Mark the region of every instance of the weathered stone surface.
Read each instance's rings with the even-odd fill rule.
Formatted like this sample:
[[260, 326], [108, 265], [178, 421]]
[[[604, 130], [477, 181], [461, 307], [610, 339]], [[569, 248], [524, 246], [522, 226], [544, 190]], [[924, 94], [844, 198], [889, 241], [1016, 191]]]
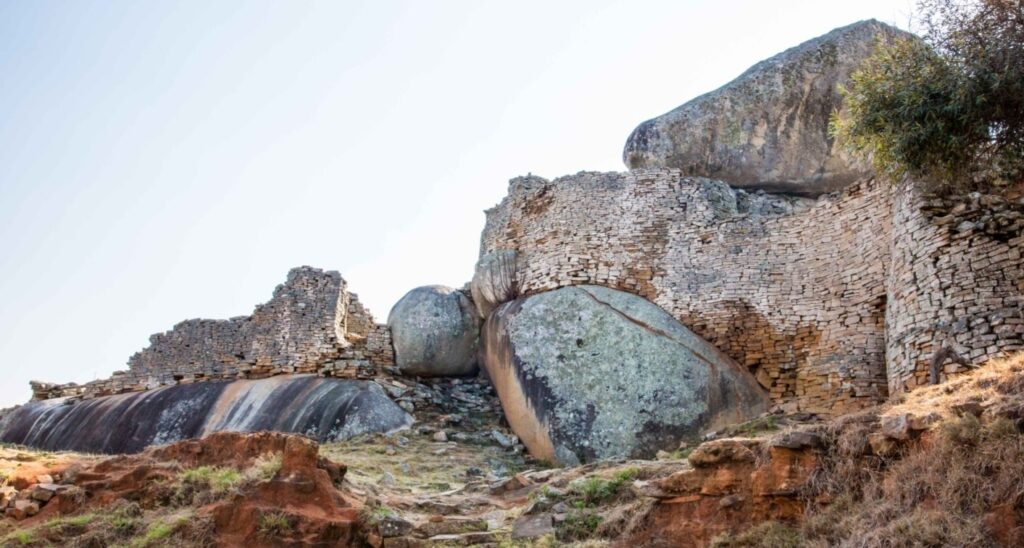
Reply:
[[687, 458], [688, 462], [695, 468], [705, 467], [727, 462], [752, 462], [756, 460], [755, 451], [760, 441], [743, 438], [728, 438], [726, 439], [714, 440], [706, 442], [698, 446]]
[[482, 318], [486, 318], [489, 313], [500, 304], [513, 300], [518, 296], [519, 289], [517, 284], [516, 263], [516, 252], [512, 250], [496, 250], [482, 255], [477, 264], [471, 284], [471, 291], [474, 302]]
[[543, 293], [504, 304], [490, 315], [483, 330], [484, 363], [500, 397], [509, 424], [535, 457], [553, 459], [568, 464], [618, 456], [651, 457], [660, 449], [675, 448], [683, 438], [698, 435], [702, 429], [739, 421], [761, 413], [767, 406], [766, 396], [749, 373], [655, 305], [634, 295], [597, 286], [576, 286]]
[[513, 529], [511, 534], [511, 538], [516, 539], [526, 539], [540, 537], [555, 532], [551, 513], [543, 513], [534, 515], [524, 515], [517, 518], [513, 525]]
[[637, 489], [640, 495], [654, 498], [652, 511], [645, 516], [644, 527], [638, 527], [626, 538], [620, 539], [622, 545], [637, 546], [691, 546], [701, 548], [714, 545], [712, 539], [725, 532], [736, 532], [767, 520], [798, 524], [804, 515], [807, 501], [800, 491], [816, 471], [818, 464], [817, 451], [808, 447], [798, 450], [776, 447], [766, 447], [762, 440], [738, 438], [708, 442], [696, 448], [694, 454], [701, 454], [699, 467], [681, 470]]
[[463, 292], [450, 288], [436, 285], [421, 287], [411, 290], [394, 305], [388, 317], [395, 353], [395, 364], [404, 374], [424, 376], [462, 376], [474, 374], [477, 370], [477, 355], [480, 321], [472, 302]]
[[[366, 379], [374, 376], [380, 368], [394, 364], [390, 333], [386, 326], [377, 324], [355, 294], [347, 291], [347, 284], [338, 272], [304, 266], [292, 269], [285, 282], [276, 288], [270, 301], [257, 306], [251, 315], [222, 320], [194, 319], [181, 322], [168, 331], [150, 336], [150, 346], [130, 357], [128, 371], [117, 371], [110, 378], [93, 381], [83, 385], [31, 382], [34, 400], [61, 397], [97, 397], [212, 380], [256, 379], [287, 373], [317, 373], [323, 376]], [[0, 427], [4, 420], [0, 411]]]
[[381, 534], [385, 538], [390, 538], [403, 536], [411, 532], [413, 528], [413, 524], [400, 516], [394, 515], [388, 515], [383, 518], [378, 526]]
[[21, 500], [16, 500], [7, 508], [6, 513], [7, 516], [15, 520], [21, 520], [36, 515], [40, 509], [39, 503], [25, 499]]
[[264, 430], [300, 433], [325, 441], [345, 439], [360, 434], [392, 431], [409, 426], [413, 419], [393, 402], [377, 383], [321, 378], [309, 375], [290, 375], [252, 381], [208, 382], [168, 387], [137, 393], [97, 398], [70, 404], [61, 399], [32, 402], [17, 408], [8, 428], [0, 434], [0, 441], [22, 444], [49, 450], [72, 450], [96, 453], [136, 453], [150, 445], [168, 443], [221, 431], [251, 432]]
[[50, 500], [59, 490], [60, 486], [52, 483], [41, 483], [34, 486], [29, 493], [30, 499], [45, 503]]
[[[653, 169], [619, 173], [584, 172], [548, 181], [535, 176], [512, 179], [507, 197], [487, 212], [487, 224], [481, 239], [481, 257], [496, 250], [516, 249], [516, 284], [524, 296], [574, 285], [598, 285], [638, 294], [666, 310], [687, 327], [757, 375], [775, 403], [790, 411], [839, 415], [883, 402], [888, 395], [928, 383], [930, 359], [949, 338], [958, 352], [973, 364], [1024, 349], [1024, 260], [1024, 235], [1010, 224], [1005, 232], [955, 231], [962, 218], [980, 223], [1017, 214], [1017, 201], [976, 194], [948, 204], [921, 195], [914, 181], [896, 187], [884, 181], [867, 180], [814, 200], [732, 189], [722, 181], [683, 176], [678, 169]], [[949, 363], [942, 374], [954, 374], [963, 369]]]
[[682, 169], [685, 174], [721, 178], [736, 186], [815, 195], [836, 190], [866, 175], [869, 170], [865, 162], [852, 158], [835, 144], [828, 131], [830, 116], [842, 107], [839, 87], [848, 82], [851, 73], [872, 52], [876, 39], [887, 39], [907, 33], [874, 20], [869, 20], [836, 29], [757, 64], [723, 87], [694, 99], [668, 113], [640, 124], [629, 136], [622, 157], [628, 168], [670, 167]]

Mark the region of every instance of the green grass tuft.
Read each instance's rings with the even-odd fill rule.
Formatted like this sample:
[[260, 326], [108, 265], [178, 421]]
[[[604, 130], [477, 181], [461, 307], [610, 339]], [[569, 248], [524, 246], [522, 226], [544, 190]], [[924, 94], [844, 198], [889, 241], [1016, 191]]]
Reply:
[[25, 546], [30, 545], [36, 542], [36, 539], [33, 531], [28, 529], [20, 529], [22, 530], [17, 530], [9, 534], [1, 540], [3, 545], [13, 544]]
[[570, 484], [569, 489], [571, 493], [580, 498], [573, 502], [578, 507], [592, 507], [615, 497], [624, 485], [637, 477], [639, 471], [635, 468], [626, 468], [619, 471], [610, 479], [605, 479], [598, 476], [590, 476]]
[[293, 528], [287, 516], [281, 513], [269, 513], [261, 515], [259, 520], [258, 527], [261, 536], [269, 538], [274, 538], [284, 536], [290, 534]]

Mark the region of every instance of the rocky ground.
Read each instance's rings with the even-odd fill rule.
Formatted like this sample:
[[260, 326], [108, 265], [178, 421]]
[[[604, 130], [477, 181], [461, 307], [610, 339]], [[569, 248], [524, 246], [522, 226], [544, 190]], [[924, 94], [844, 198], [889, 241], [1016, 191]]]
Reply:
[[615, 460], [571, 468], [554, 468], [530, 458], [504, 424], [486, 380], [382, 380], [394, 397], [417, 414], [418, 423], [410, 430], [322, 445], [296, 435], [227, 433], [150, 449], [138, 455], [106, 457], [33, 451], [18, 447], [0, 447], [0, 497], [7, 510], [0, 527], [1, 546], [363, 545], [368, 546], [722, 546], [1020, 546], [1024, 541], [1024, 357], [994, 363], [940, 386], [919, 390], [888, 405], [825, 422], [813, 416], [769, 414], [646, 461]]

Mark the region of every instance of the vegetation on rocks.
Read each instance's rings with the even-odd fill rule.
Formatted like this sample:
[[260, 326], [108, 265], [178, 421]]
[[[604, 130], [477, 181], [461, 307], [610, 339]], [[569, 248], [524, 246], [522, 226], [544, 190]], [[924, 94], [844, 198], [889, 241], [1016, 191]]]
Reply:
[[940, 192], [988, 189], [1019, 183], [1024, 175], [1024, 8], [1019, 0], [920, 0], [917, 8], [924, 30], [924, 40], [904, 37], [884, 45], [853, 74], [851, 83], [844, 91], [845, 115], [833, 117], [832, 130], [850, 149], [870, 155], [878, 171], [895, 179], [908, 175], [930, 182]]
[[[994, 363], [943, 385], [918, 390], [894, 405], [840, 418], [817, 429], [823, 439], [815, 470], [799, 494], [807, 509], [802, 523], [768, 521], [739, 533], [723, 533], [710, 544], [722, 548], [756, 547], [771, 548], [801, 547], [818, 548], [832, 547], [1015, 546], [1024, 542], [1024, 523], [1019, 508], [1024, 487], [1024, 354]], [[916, 417], [920, 433], [901, 428], [904, 417]]]

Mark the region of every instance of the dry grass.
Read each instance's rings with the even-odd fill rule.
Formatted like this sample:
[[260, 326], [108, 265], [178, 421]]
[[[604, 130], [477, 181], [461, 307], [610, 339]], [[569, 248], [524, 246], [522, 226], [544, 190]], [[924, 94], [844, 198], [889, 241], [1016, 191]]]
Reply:
[[711, 548], [798, 548], [803, 546], [803, 541], [798, 531], [775, 521], [767, 521], [753, 527], [741, 533], [735, 535], [727, 533], [712, 539]]
[[[826, 430], [830, 443], [808, 493], [812, 503], [802, 533], [804, 545], [852, 547], [997, 546], [984, 516], [999, 505], [1024, 503], [1024, 437], [1019, 430], [1024, 413], [1024, 354], [1011, 358], [997, 361], [943, 385], [921, 389], [908, 395], [902, 402], [880, 412], [868, 412], [838, 420]], [[867, 435], [877, 427], [878, 417], [906, 413], [921, 416], [935, 414], [940, 418], [925, 439], [885, 458], [868, 455]], [[981, 418], [969, 413], [956, 414], [957, 406], [975, 402], [988, 409]]]
[[953, 410], [955, 406], [968, 403], [978, 403], [988, 406], [1024, 406], [1024, 353], [1019, 353], [1009, 357], [989, 361], [981, 368], [966, 372], [940, 385], [923, 387], [903, 396], [900, 401], [888, 408], [882, 415], [893, 415], [907, 413], [922, 415], [935, 411], [945, 418], [955, 417], [957, 413]]

